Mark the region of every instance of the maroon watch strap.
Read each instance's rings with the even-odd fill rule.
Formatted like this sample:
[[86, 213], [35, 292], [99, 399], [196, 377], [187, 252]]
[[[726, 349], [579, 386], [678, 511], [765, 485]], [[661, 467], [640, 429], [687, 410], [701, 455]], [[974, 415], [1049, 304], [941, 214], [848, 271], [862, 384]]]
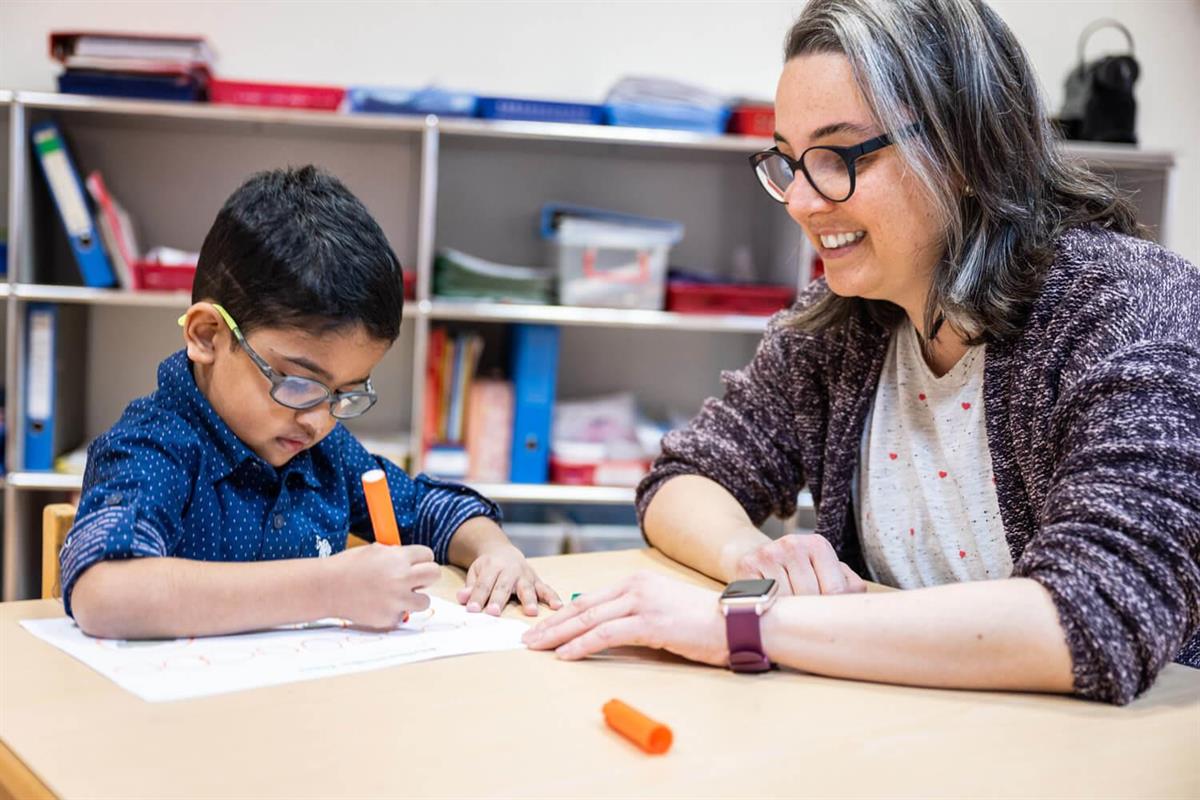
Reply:
[[753, 606], [727, 607], [725, 616], [730, 668], [736, 672], [764, 672], [771, 668], [770, 662], [766, 656], [762, 645], [760, 629], [760, 616]]

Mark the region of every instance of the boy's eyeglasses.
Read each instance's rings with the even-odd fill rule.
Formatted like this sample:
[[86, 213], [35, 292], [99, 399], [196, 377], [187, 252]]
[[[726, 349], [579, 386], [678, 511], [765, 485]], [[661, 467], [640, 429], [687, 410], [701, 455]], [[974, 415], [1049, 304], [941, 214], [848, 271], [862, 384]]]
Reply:
[[921, 131], [920, 123], [914, 123], [896, 135], [884, 134], [851, 147], [815, 146], [808, 148], [795, 160], [779, 151], [777, 147], [750, 155], [749, 161], [762, 186], [772, 198], [786, 204], [785, 194], [798, 173], [803, 174], [815, 191], [830, 202], [845, 202], [853, 195], [856, 185], [856, 160], [890, 145], [897, 139]]
[[[237, 324], [221, 305], [213, 303], [214, 307], [229, 326], [236, 340], [259, 370], [271, 383], [270, 395], [277, 403], [294, 410], [306, 410], [326, 402], [330, 404], [330, 414], [337, 419], [349, 419], [364, 415], [379, 399], [373, 389], [370, 378], [366, 381], [364, 391], [334, 392], [317, 380], [304, 377], [284, 375], [277, 372], [249, 345]], [[182, 327], [186, 321], [186, 314], [177, 320]]]

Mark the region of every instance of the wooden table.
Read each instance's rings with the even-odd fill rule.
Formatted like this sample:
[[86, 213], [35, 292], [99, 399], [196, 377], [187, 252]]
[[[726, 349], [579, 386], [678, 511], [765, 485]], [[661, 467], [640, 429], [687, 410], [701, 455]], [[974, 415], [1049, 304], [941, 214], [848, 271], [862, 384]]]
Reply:
[[[0, 785], [18, 797], [159, 798], [246, 797], [315, 798], [347, 797], [874, 796], [1200, 797], [1200, 672], [1171, 664], [1146, 696], [1124, 708], [1052, 696], [912, 689], [827, 679], [786, 671], [748, 677], [637, 650], [570, 664], [543, 653], [515, 651], [449, 659], [198, 699], [164, 703], [146, 703], [20, 628], [17, 620], [62, 614], [55, 600], [0, 604], [0, 743]], [[648, 550], [536, 559], [539, 572], [563, 594], [598, 588], [643, 567], [709, 586], [712, 582]], [[617, 696], [673, 726], [676, 744], [665, 756], [646, 756], [603, 726], [600, 705]], [[447, 569], [433, 593], [449, 598], [462, 581], [461, 571]]]

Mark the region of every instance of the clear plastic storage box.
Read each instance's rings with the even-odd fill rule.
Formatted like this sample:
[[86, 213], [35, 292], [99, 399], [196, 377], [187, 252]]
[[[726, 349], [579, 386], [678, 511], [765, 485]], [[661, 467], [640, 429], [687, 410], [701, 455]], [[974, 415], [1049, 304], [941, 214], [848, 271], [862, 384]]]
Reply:
[[680, 223], [609, 212], [574, 209], [567, 211], [559, 209], [552, 215], [553, 221], [543, 228], [551, 249], [551, 261], [557, 268], [559, 284], [559, 302], [565, 305], [659, 310], [663, 308], [668, 258], [671, 247], [682, 239], [684, 228]]

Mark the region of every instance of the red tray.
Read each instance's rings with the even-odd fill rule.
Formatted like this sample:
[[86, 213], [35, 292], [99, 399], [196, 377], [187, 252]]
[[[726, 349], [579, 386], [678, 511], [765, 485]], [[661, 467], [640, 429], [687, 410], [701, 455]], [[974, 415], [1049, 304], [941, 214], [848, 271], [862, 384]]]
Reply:
[[138, 290], [161, 291], [190, 291], [194, 280], [196, 270], [195, 266], [167, 266], [154, 262], [137, 261], [132, 264], [134, 275], [135, 285]]
[[297, 108], [334, 111], [338, 109], [345, 94], [345, 89], [340, 87], [264, 83], [213, 79], [209, 84], [208, 92], [210, 102], [240, 105]]
[[733, 108], [727, 128], [729, 132], [752, 136], [769, 137], [773, 136], [775, 128], [773, 105], [744, 105]]
[[666, 310], [682, 313], [713, 314], [717, 313], [759, 315], [770, 315], [790, 305], [796, 293], [791, 287], [730, 284], [706, 284], [668, 281], [665, 304]]

